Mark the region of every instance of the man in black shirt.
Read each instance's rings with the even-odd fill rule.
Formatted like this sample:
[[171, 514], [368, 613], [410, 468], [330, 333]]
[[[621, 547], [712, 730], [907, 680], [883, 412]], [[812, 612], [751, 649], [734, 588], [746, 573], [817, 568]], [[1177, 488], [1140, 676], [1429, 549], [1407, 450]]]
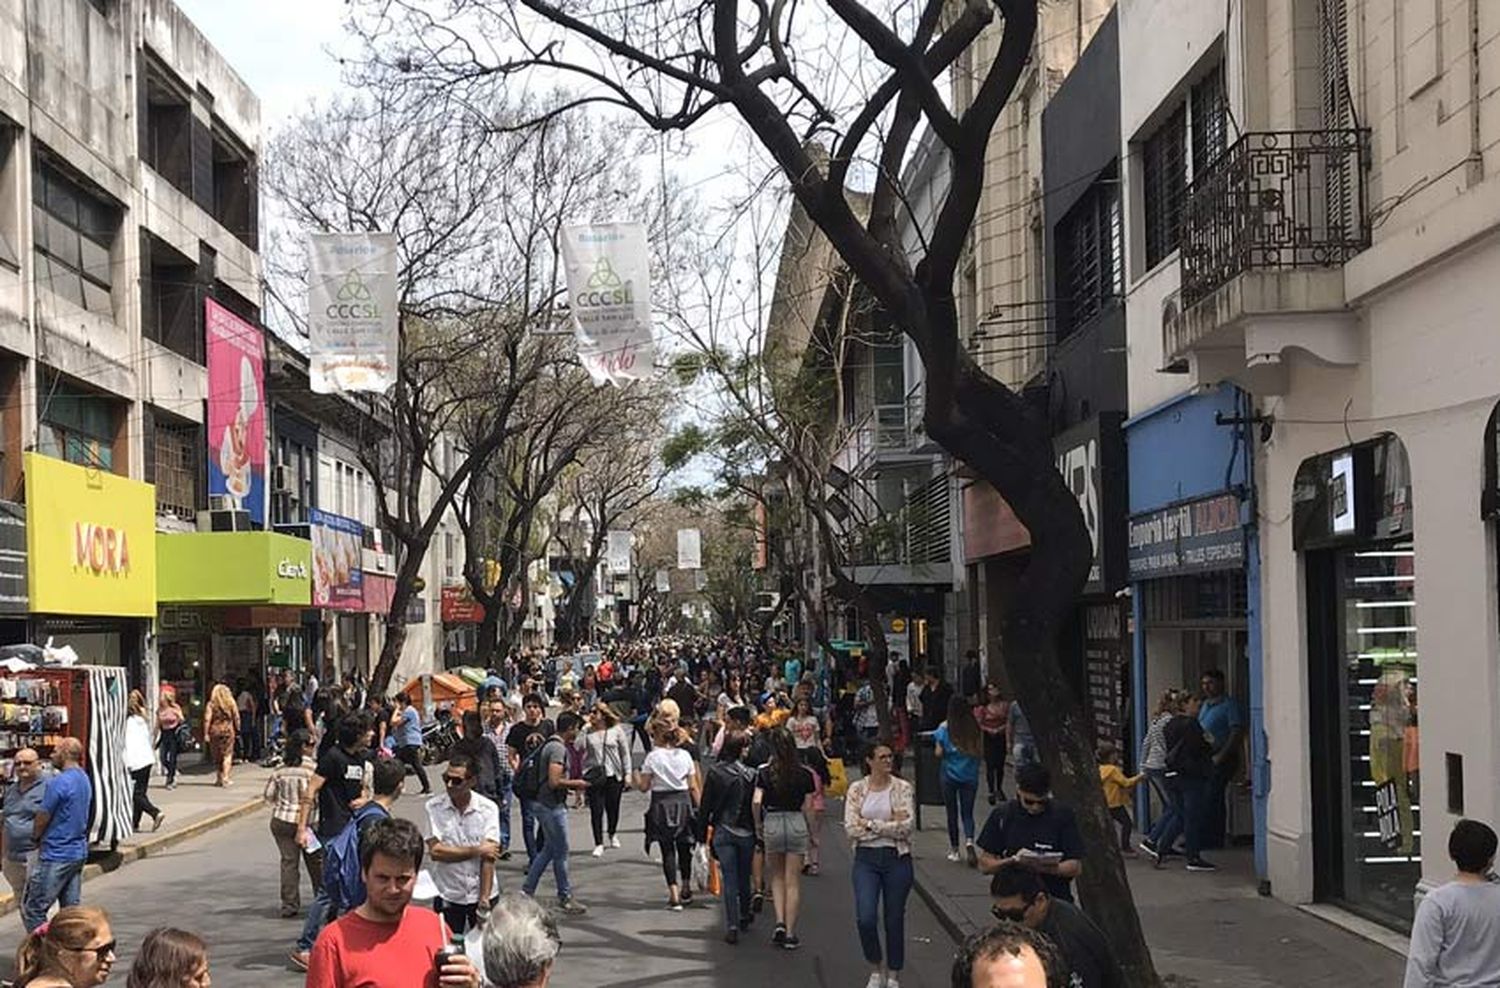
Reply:
[[943, 680], [941, 671], [935, 666], [929, 666], [925, 671], [925, 684], [920, 694], [922, 710], [922, 719], [919, 729], [924, 732], [934, 731], [947, 717], [949, 703], [953, 695], [952, 687]]
[[[514, 777], [526, 757], [556, 732], [553, 723], [544, 717], [546, 706], [545, 700], [537, 693], [528, 693], [523, 700], [523, 720], [512, 727], [505, 738], [511, 762], [511, 772]], [[529, 862], [537, 854], [543, 844], [542, 827], [537, 815], [537, 800], [516, 793], [520, 807], [523, 839]]]
[[960, 673], [960, 685], [961, 695], [970, 702], [977, 704], [980, 700], [980, 692], [982, 685], [982, 674], [978, 650], [971, 649], [966, 652], [965, 661]]
[[999, 920], [1021, 923], [1044, 934], [1053, 942], [1070, 971], [1072, 988], [1121, 988], [1124, 982], [1122, 971], [1105, 936], [1086, 914], [1070, 902], [1052, 899], [1043, 888], [1041, 876], [1026, 869], [1006, 868], [996, 874], [991, 883], [992, 913]]
[[1082, 873], [1084, 846], [1072, 808], [1056, 805], [1051, 795], [1050, 775], [1042, 765], [1030, 762], [1016, 772], [1017, 798], [992, 810], [976, 843], [979, 850], [979, 870], [985, 874], [995, 874], [1003, 869], [1020, 868], [1037, 873], [1051, 899], [1072, 902], [1071, 881]]

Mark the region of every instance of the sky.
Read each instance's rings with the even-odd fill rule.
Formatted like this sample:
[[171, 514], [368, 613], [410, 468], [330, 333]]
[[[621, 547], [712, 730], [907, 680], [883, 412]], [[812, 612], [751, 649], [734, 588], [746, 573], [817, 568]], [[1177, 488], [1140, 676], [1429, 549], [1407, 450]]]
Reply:
[[346, 7], [344, 0], [176, 0], [177, 4], [258, 95], [262, 102], [263, 127], [271, 130], [314, 97], [327, 95], [340, 87], [340, 69], [333, 52], [345, 46], [342, 23]]

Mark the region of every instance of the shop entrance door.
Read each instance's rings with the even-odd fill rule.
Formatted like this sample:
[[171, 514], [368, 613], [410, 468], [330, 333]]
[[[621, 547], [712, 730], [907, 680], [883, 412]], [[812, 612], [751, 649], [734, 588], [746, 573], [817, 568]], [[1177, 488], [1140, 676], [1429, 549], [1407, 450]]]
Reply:
[[1404, 540], [1308, 554], [1308, 567], [1313, 725], [1315, 849], [1315, 893], [1390, 926], [1408, 928], [1414, 913], [1413, 894], [1421, 875], [1421, 827], [1415, 578], [1412, 542]]

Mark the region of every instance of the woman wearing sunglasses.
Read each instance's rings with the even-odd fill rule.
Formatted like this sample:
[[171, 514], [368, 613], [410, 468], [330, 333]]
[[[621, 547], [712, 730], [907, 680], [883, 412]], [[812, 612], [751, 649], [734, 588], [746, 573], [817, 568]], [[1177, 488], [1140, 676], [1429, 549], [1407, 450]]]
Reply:
[[22, 941], [16, 955], [16, 988], [93, 988], [106, 982], [116, 958], [116, 944], [107, 915], [103, 910], [93, 907], [73, 906], [60, 909], [54, 916]]
[[[904, 916], [906, 900], [914, 880], [910, 843], [914, 812], [913, 785], [893, 774], [893, 749], [889, 744], [877, 741], [870, 746], [864, 755], [864, 777], [851, 785], [845, 799], [845, 827], [854, 849], [852, 877], [856, 903], [856, 922], [863, 952], [872, 969], [866, 988], [899, 988], [899, 975], [904, 966]], [[880, 937], [882, 904], [884, 909], [885, 953], [883, 958]]]

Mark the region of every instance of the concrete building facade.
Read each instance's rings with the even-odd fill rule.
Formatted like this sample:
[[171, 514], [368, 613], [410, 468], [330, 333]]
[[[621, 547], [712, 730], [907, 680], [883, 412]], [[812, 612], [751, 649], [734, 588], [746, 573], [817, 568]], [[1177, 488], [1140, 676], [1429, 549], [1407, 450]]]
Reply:
[[1124, 179], [1126, 183], [1130, 407], [1138, 417], [1186, 396], [1234, 386], [1246, 397], [1216, 421], [1246, 437], [1254, 476], [1234, 490], [1245, 522], [1259, 533], [1247, 547], [1260, 571], [1259, 606], [1249, 613], [1262, 638], [1264, 716], [1249, 741], [1266, 755], [1252, 784], [1266, 799], [1261, 878], [1273, 894], [1291, 901], [1328, 903], [1398, 929], [1410, 922], [1416, 896], [1447, 876], [1446, 835], [1455, 819], [1500, 817], [1500, 657], [1495, 520], [1496, 299], [1489, 285], [1500, 265], [1500, 11], [1482, 0], [1381, 4], [1317, 0], [1251, 0], [1228, 8], [1186, 0], [1122, 0], [1120, 7]]

